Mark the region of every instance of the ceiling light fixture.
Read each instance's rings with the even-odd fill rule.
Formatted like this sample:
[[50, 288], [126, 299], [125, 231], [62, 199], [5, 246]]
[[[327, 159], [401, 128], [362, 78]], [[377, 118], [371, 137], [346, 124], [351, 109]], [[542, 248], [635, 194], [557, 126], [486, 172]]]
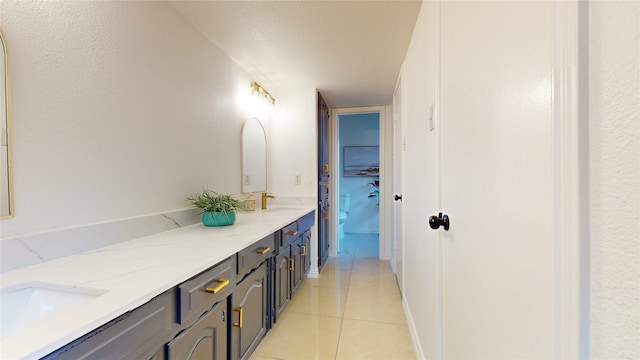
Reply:
[[271, 94], [258, 84], [256, 82], [252, 82], [251, 85], [251, 89], [252, 95], [257, 95], [261, 99], [266, 101], [272, 105], [276, 104], [275, 103], [275, 100]]

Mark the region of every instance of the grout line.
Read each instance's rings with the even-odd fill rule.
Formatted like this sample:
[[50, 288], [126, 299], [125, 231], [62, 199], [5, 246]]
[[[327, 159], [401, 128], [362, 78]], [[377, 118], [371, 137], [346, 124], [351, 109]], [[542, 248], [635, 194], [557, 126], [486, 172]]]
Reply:
[[[348, 318], [345, 316], [350, 296], [350, 291], [363, 291], [353, 286], [356, 261], [377, 261], [378, 265], [374, 270], [367, 266], [362, 269], [358, 270], [358, 274], [367, 273], [375, 273], [379, 274], [382, 262], [379, 258], [379, 249], [378, 252], [378, 257], [355, 256], [360, 253], [369, 254], [373, 252], [364, 250], [358, 248], [363, 248], [371, 249], [365, 244], [369, 239], [366, 237], [353, 236], [350, 240], [356, 243], [350, 247], [353, 251], [336, 255], [334, 260], [337, 264], [334, 264], [336, 273], [340, 276], [339, 274], [347, 271], [349, 272], [348, 286], [344, 287], [331, 287], [339, 293], [346, 291], [344, 310], [340, 315], [330, 315], [310, 314], [305, 312], [293, 311], [290, 307], [285, 313], [295, 313], [299, 315], [308, 316], [319, 318], [322, 317], [339, 319], [340, 325], [338, 332], [337, 342], [334, 353], [334, 359], [338, 359], [338, 355], [341, 344], [347, 346], [341, 342], [346, 341], [343, 337], [344, 333], [345, 320], [374, 324], [393, 325], [400, 327], [408, 327], [408, 324], [400, 324]], [[307, 285], [319, 288], [330, 288], [326, 286], [311, 285], [307, 283]], [[339, 269], [348, 262], [348, 270]], [[265, 357], [255, 352], [254, 355]], [[269, 358], [273, 360], [279, 358]], [[270, 331], [277, 330], [275, 328]]]
[[337, 359], [338, 353], [342, 340], [343, 333], [345, 316], [349, 299], [349, 292], [351, 287], [351, 283], [353, 278], [354, 268], [353, 269], [355, 256], [357, 252], [358, 243], [357, 241], [354, 247], [353, 246], [354, 251], [353, 256], [349, 256], [349, 280], [347, 288], [347, 293], [345, 299], [345, 305], [343, 313], [342, 311], [340, 330], [338, 336], [338, 340], [335, 353], [334, 358]]

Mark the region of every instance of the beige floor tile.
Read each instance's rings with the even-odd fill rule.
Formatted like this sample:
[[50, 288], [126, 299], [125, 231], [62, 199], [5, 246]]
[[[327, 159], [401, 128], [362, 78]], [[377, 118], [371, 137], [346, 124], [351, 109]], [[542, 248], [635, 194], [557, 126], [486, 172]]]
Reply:
[[341, 318], [318, 316], [294, 313], [287, 310], [279, 323], [267, 334], [254, 353], [255, 356], [288, 360], [311, 359], [335, 359], [341, 327]]
[[336, 359], [340, 360], [363, 359], [376, 359], [395, 360], [414, 359], [416, 358], [407, 325], [385, 324], [372, 322], [344, 319]]
[[397, 293], [388, 293], [366, 290], [362, 291], [354, 290], [349, 290], [344, 316], [345, 319], [362, 320], [394, 324], [407, 325], [402, 303], [401, 296]]
[[381, 293], [392, 293], [399, 294], [399, 290], [395, 274], [382, 272], [366, 272], [353, 270], [350, 282], [349, 289], [354, 290], [364, 290], [377, 291]]
[[351, 271], [352, 267], [353, 259], [352, 257], [329, 257], [325, 264], [322, 268], [321, 273], [325, 271]]
[[343, 315], [346, 304], [348, 289], [311, 286], [308, 281], [305, 280], [293, 297], [293, 298], [284, 312], [292, 312], [325, 316], [331, 316], [340, 317]]
[[308, 278], [304, 281], [313, 286], [320, 287], [343, 288], [348, 288], [351, 276], [351, 272], [346, 270], [337, 270], [334, 268], [325, 268], [320, 273], [317, 278]]
[[361, 258], [357, 257], [353, 259], [352, 270], [353, 271], [374, 272], [387, 274], [392, 273], [390, 262], [386, 260], [381, 260], [377, 258]]
[[389, 359], [393, 360], [416, 359], [404, 313], [396, 279], [389, 262], [378, 259], [377, 236], [369, 234], [349, 234], [348, 239], [338, 257], [329, 257], [317, 278], [306, 278], [272, 330], [268, 333], [251, 358], [253, 360], [334, 359]]

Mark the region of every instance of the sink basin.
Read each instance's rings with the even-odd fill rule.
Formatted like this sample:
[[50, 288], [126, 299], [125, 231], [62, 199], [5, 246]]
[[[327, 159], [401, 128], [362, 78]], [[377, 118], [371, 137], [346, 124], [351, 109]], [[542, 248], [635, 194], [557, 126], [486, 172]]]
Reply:
[[0, 293], [1, 338], [6, 338], [50, 317], [69, 311], [106, 293], [106, 290], [39, 282], [28, 282], [2, 289]]
[[272, 208], [268, 208], [267, 210], [264, 211], [271, 212], [282, 212], [293, 211], [297, 211], [303, 209], [300, 207], [276, 207]]

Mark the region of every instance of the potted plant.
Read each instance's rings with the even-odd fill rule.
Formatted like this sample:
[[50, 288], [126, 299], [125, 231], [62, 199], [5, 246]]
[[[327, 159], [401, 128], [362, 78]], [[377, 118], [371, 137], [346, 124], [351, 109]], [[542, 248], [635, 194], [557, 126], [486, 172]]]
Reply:
[[202, 193], [188, 198], [194, 207], [201, 209], [202, 219], [203, 224], [207, 226], [224, 226], [233, 224], [236, 219], [236, 210], [244, 210], [244, 203], [238, 200], [231, 195], [223, 194], [219, 194], [216, 192], [205, 189]]
[[371, 185], [373, 190], [369, 193], [368, 198], [375, 198], [376, 200], [377, 201], [379, 197], [379, 188], [380, 184], [379, 179], [377, 179], [373, 181], [367, 184], [370, 185]]

